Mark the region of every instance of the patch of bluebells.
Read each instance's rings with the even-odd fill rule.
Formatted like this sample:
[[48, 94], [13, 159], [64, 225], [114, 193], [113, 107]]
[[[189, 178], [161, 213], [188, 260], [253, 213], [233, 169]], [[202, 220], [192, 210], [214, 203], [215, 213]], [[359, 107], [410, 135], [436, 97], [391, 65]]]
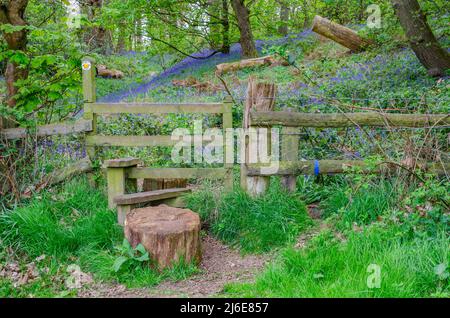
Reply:
[[[213, 69], [218, 64], [231, 62], [241, 59], [242, 51], [240, 43], [235, 43], [230, 48], [230, 53], [223, 53], [219, 52], [211, 56], [210, 55], [215, 52], [211, 49], [205, 49], [199, 52], [192, 54], [192, 57], [187, 57], [178, 63], [152, 78], [147, 82], [136, 85], [128, 89], [119, 91], [99, 98], [99, 102], [119, 102], [125, 100], [134, 100], [140, 96], [151, 95], [151, 91], [160, 92], [165, 92], [173, 79], [181, 77], [188, 74], [196, 73], [203, 69], [205, 71]], [[260, 54], [264, 48], [276, 45], [282, 45], [294, 42], [299, 41], [312, 34], [312, 30], [306, 30], [297, 34], [293, 34], [280, 38], [264, 40], [255, 40], [255, 46]], [[198, 91], [194, 89], [178, 89], [180, 96], [169, 96], [174, 98], [173, 103], [186, 97], [194, 97], [198, 96]], [[226, 94], [214, 93], [207, 93], [203, 95], [218, 95], [218, 100], [222, 99]], [[243, 89], [238, 87], [237, 96], [243, 96]], [[127, 54], [133, 54], [131, 51]]]
[[44, 139], [39, 141], [36, 148], [39, 153], [43, 155], [48, 155], [54, 159], [58, 158], [63, 158], [71, 160], [78, 160], [86, 157], [86, 149], [84, 143], [77, 141], [70, 141], [63, 143], [59, 141], [56, 142], [50, 139]]

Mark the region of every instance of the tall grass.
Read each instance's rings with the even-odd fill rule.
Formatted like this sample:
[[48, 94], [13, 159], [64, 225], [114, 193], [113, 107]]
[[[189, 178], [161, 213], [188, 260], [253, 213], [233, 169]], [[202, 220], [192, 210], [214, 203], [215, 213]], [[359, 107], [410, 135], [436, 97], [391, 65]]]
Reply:
[[[286, 249], [281, 255], [278, 261], [268, 267], [263, 274], [258, 276], [255, 283], [228, 285], [225, 289], [225, 293], [230, 296], [247, 297], [426, 297], [435, 296], [446, 297], [450, 296], [448, 280], [444, 275], [438, 275], [436, 270], [438, 265], [445, 266], [449, 264], [449, 238], [443, 234], [433, 241], [425, 239], [416, 239], [405, 242], [395, 236], [399, 233], [391, 229], [384, 229], [372, 227], [363, 233], [352, 232], [345, 243], [336, 241], [330, 232], [325, 232], [313, 240], [308, 248], [304, 250]], [[373, 273], [369, 267], [372, 263], [379, 266], [381, 271], [380, 288], [370, 288], [368, 281]]]
[[238, 247], [244, 252], [265, 252], [277, 247], [285, 246], [288, 242], [293, 242], [300, 232], [310, 225], [312, 221], [307, 214], [304, 203], [295, 196], [289, 194], [282, 190], [278, 182], [274, 182], [267, 193], [262, 196], [253, 198], [241, 190], [236, 190], [230, 193], [225, 193], [219, 198], [215, 197], [209, 190], [200, 191], [188, 197], [188, 206], [193, 210], [200, 213], [202, 220], [208, 222], [213, 234], [226, 243]]
[[402, 191], [402, 187], [390, 181], [382, 180], [380, 181], [370, 182], [359, 184], [356, 187], [347, 185], [343, 185], [339, 187], [335, 187], [328, 197], [322, 201], [321, 207], [325, 217], [336, 216], [338, 220], [338, 226], [341, 228], [347, 228], [355, 224], [360, 225], [367, 225], [381, 217], [395, 207]]
[[54, 272], [64, 272], [67, 265], [74, 263], [79, 264], [82, 270], [93, 274], [96, 279], [107, 281], [117, 281], [130, 287], [149, 286], [154, 285], [167, 278], [175, 280], [184, 279], [198, 271], [194, 265], [179, 263], [161, 273], [149, 267], [147, 263], [137, 264], [131, 272], [125, 270], [117, 272], [113, 271], [113, 264], [119, 254], [117, 247], [123, 242], [123, 229], [117, 224], [115, 211], [109, 210], [107, 206], [107, 201], [101, 190], [93, 189], [85, 179], [78, 179], [67, 183], [58, 191], [48, 191], [36, 196], [28, 203], [14, 210], [0, 214], [0, 238], [4, 246], [10, 246], [16, 251], [25, 253], [28, 258], [35, 258], [42, 255], [49, 257], [61, 267], [61, 271], [56, 268]]
[[30, 203], [9, 212], [0, 215], [0, 228], [1, 236], [5, 243], [26, 253], [31, 257], [36, 257], [43, 254], [52, 255], [61, 259], [67, 259], [72, 256], [76, 256], [81, 248], [88, 245], [98, 248], [112, 248], [114, 243], [120, 241], [121, 235], [120, 227], [116, 225], [116, 219], [113, 211], [108, 210], [105, 196], [99, 191], [90, 187], [86, 180], [69, 182], [58, 192], [45, 192], [32, 199]]

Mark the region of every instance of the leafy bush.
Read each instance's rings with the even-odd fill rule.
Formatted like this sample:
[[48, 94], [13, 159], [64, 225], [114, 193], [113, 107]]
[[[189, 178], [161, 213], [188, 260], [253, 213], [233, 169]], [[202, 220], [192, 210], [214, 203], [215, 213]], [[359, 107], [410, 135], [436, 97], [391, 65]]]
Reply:
[[121, 255], [117, 257], [114, 263], [113, 268], [115, 272], [119, 272], [121, 270], [132, 270], [139, 267], [142, 263], [149, 262], [150, 258], [148, 253], [142, 244], [138, 244], [135, 249], [131, 246], [127, 239], [124, 239], [122, 244], [123, 245], [117, 248]]

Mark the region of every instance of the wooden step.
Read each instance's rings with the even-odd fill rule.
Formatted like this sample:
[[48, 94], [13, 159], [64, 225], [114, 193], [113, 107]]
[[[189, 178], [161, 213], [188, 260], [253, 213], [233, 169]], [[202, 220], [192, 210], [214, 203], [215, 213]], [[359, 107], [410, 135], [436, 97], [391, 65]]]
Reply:
[[131, 194], [127, 194], [121, 195], [114, 197], [114, 202], [118, 205], [130, 205], [143, 203], [160, 200], [166, 199], [173, 198], [183, 195], [183, 194], [191, 192], [191, 189], [187, 188], [173, 188], [171, 189], [166, 189], [135, 193]]

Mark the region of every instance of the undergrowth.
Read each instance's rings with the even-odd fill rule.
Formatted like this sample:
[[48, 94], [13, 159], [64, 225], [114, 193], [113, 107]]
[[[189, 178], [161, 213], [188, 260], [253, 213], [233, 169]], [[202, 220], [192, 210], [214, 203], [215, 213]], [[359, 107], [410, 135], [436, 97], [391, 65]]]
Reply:
[[307, 214], [305, 205], [297, 196], [289, 194], [282, 190], [278, 182], [273, 182], [267, 193], [262, 196], [253, 198], [240, 189], [232, 192], [223, 194], [220, 198], [216, 197], [207, 189], [195, 193], [188, 197], [188, 207], [200, 213], [202, 220], [208, 224], [213, 234], [226, 243], [240, 248], [244, 252], [254, 252], [259, 253], [268, 251], [294, 241], [301, 231], [306, 229], [312, 222]]
[[396, 178], [386, 179], [367, 176], [350, 175], [339, 177], [333, 182], [329, 180], [319, 188], [314, 180], [304, 179], [298, 183], [298, 191], [304, 193], [309, 202], [318, 197], [323, 199], [321, 206], [324, 213], [324, 227], [302, 250], [289, 246], [280, 253], [277, 261], [267, 267], [265, 271], [257, 277], [255, 283], [231, 284], [225, 287], [225, 295], [236, 297], [446, 297], [450, 295], [448, 266], [449, 262], [450, 228], [447, 204], [449, 182], [431, 177], [424, 182], [407, 182], [403, 179]]
[[[302, 251], [289, 248], [283, 251], [278, 260], [257, 277], [255, 283], [228, 285], [225, 290], [227, 295], [241, 297], [431, 297], [448, 297], [450, 293], [448, 282], [448, 269], [443, 273], [440, 268], [447, 268], [449, 260], [449, 239], [443, 232], [434, 240], [430, 240], [417, 238], [412, 240], [403, 241], [398, 237], [402, 233], [395, 228], [384, 228], [377, 226], [373, 226], [360, 233], [350, 231], [346, 241], [342, 242], [338, 241], [329, 230], [324, 232], [310, 242], [310, 246]], [[380, 271], [380, 279], [378, 285], [375, 276], [378, 267]]]
[[[0, 214], [0, 238], [3, 246], [7, 246], [12, 249], [14, 255], [0, 255], [0, 259], [5, 265], [18, 255], [24, 264], [32, 261], [45, 268], [46, 273], [42, 274], [40, 280], [51, 286], [55, 293], [64, 289], [64, 281], [67, 275], [67, 267], [71, 264], [79, 265], [82, 271], [92, 274], [94, 278], [101, 281], [122, 283], [129, 287], [151, 286], [157, 284], [164, 279], [178, 280], [184, 279], [199, 270], [193, 265], [182, 262], [161, 272], [149, 266], [149, 262], [138, 262], [131, 268], [127, 267], [117, 271], [114, 270], [114, 264], [118, 257], [122, 256], [118, 248], [122, 244], [123, 238], [122, 229], [117, 224], [115, 212], [108, 209], [106, 198], [100, 190], [92, 188], [86, 179], [78, 179], [67, 183], [58, 190], [49, 190], [37, 195], [33, 199], [14, 210]], [[9, 296], [9, 292], [12, 282], [5, 279], [0, 278], [0, 295]], [[43, 263], [34, 261], [45, 255], [47, 260]], [[21, 286], [21, 290], [27, 295], [28, 286]]]

